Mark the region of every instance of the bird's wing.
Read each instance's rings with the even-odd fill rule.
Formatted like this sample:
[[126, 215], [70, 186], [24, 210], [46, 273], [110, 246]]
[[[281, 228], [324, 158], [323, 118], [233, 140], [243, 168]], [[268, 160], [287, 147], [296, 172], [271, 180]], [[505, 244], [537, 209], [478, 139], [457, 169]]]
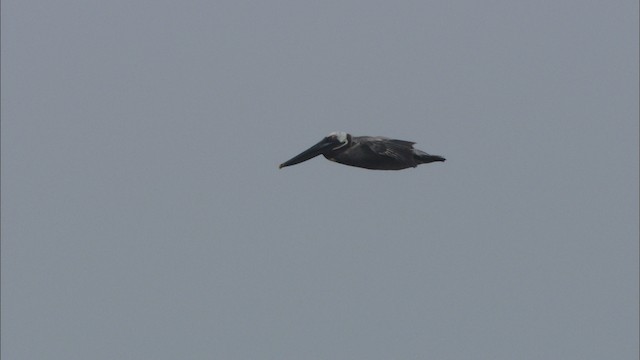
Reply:
[[407, 148], [411, 149], [415, 143], [413, 142], [401, 140], [390, 139], [383, 137], [367, 137], [365, 142], [364, 141], [359, 144], [366, 147], [371, 151], [378, 155], [385, 156], [393, 158], [400, 160], [404, 160], [403, 152], [406, 152]]

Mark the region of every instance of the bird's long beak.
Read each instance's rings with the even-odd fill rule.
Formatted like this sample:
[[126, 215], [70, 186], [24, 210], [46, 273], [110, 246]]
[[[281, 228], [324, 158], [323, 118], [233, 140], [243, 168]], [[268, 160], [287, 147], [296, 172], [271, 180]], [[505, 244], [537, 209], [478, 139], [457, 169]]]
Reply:
[[334, 146], [336, 146], [335, 142], [330, 140], [329, 138], [325, 138], [319, 142], [308, 149], [299, 154], [287, 161], [279, 165], [279, 169], [280, 168], [297, 164], [313, 158], [324, 153], [325, 151]]

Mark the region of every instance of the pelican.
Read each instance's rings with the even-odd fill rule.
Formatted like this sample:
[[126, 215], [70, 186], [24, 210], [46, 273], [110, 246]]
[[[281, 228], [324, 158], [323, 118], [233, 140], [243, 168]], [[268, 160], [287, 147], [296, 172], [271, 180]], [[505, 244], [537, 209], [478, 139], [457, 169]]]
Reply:
[[360, 136], [353, 136], [345, 132], [332, 132], [318, 143], [287, 161], [278, 166], [281, 168], [297, 164], [321, 155], [329, 160], [346, 165], [375, 170], [399, 170], [416, 166], [420, 164], [435, 162], [444, 162], [446, 158], [436, 155], [432, 155], [417, 149], [413, 149], [414, 142], [392, 139], [384, 137]]

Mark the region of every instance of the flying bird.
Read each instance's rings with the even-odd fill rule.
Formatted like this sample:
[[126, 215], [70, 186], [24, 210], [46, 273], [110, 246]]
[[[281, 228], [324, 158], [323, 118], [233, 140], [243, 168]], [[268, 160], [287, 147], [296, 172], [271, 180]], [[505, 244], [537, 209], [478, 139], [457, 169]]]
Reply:
[[329, 160], [346, 165], [376, 170], [398, 170], [416, 166], [420, 164], [435, 162], [444, 162], [446, 158], [436, 155], [432, 155], [417, 149], [413, 149], [414, 142], [391, 139], [385, 137], [353, 136], [345, 132], [332, 132], [315, 145], [280, 165], [279, 168], [297, 164], [321, 155]]

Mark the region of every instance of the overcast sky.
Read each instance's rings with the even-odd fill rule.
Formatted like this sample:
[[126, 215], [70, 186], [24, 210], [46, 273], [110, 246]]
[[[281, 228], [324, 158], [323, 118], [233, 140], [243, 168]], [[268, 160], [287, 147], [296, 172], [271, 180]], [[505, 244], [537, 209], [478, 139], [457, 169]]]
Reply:
[[[2, 359], [564, 359], [638, 359], [639, 77], [637, 1], [255, 1], [154, 1], [2, 0], [2, 174]], [[400, 171], [373, 171], [344, 166], [319, 158], [279, 170], [278, 165], [338, 129], [357, 135], [379, 135], [417, 142], [416, 148], [446, 157], [448, 161]]]

